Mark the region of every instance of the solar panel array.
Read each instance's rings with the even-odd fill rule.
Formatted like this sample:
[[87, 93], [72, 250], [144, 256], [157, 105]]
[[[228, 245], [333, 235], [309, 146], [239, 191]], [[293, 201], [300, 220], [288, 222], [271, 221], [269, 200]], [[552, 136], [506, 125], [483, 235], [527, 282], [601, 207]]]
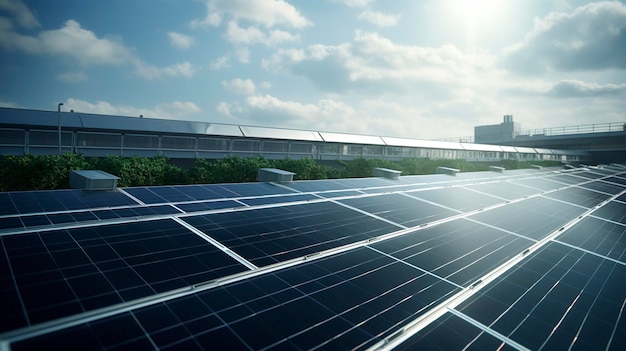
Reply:
[[0, 193], [0, 287], [1, 291], [0, 344], [5, 349], [163, 349], [402, 349], [609, 349], [626, 349], [626, 196], [626, 165], [610, 165], [567, 170], [551, 169], [401, 177], [397, 180], [378, 178], [262, 183], [124, 188], [105, 193], [74, 190]]

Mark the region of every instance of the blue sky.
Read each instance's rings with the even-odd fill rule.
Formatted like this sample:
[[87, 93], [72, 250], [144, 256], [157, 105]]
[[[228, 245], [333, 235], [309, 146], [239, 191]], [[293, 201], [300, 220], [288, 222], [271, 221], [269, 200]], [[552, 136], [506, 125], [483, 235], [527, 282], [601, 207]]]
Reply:
[[626, 3], [569, 0], [289, 0], [124, 0], [94, 1], [0, 0], [0, 106], [55, 110], [58, 101], [77, 112], [149, 117], [430, 139], [471, 136], [475, 125], [500, 123], [504, 114], [512, 114], [524, 129], [626, 121]]

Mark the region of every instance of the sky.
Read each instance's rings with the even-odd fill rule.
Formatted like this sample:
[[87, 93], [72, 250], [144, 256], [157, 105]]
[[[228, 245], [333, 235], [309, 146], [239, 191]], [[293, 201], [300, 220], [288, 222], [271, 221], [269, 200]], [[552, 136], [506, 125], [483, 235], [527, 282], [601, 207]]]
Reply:
[[622, 1], [593, 2], [574, 0], [305, 0], [119, 0], [97, 1], [71, 0], [0, 0], [0, 106], [55, 111], [60, 101], [64, 111], [197, 121], [425, 139], [441, 139], [473, 136], [474, 126], [501, 123], [504, 115], [511, 115], [523, 130], [626, 121], [626, 3]]

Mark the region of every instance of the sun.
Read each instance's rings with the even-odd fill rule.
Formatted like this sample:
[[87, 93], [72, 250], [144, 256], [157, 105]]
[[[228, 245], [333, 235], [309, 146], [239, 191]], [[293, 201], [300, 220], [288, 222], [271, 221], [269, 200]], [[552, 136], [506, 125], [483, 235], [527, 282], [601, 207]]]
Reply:
[[505, 18], [507, 7], [507, 0], [445, 0], [441, 2], [442, 6], [443, 23], [447, 26], [450, 26], [457, 33], [463, 35], [465, 43], [465, 48], [472, 49], [482, 40], [486, 37], [490, 37], [495, 33], [492, 33]]
[[494, 20], [499, 14], [504, 1], [492, 0], [463, 0], [459, 1], [455, 1], [469, 22], [484, 23]]

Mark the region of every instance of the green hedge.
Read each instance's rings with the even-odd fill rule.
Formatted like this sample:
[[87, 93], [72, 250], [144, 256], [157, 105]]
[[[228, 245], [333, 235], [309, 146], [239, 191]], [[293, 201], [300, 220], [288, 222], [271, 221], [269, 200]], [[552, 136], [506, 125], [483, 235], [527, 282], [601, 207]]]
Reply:
[[[120, 177], [118, 185], [122, 187], [153, 185], [223, 183], [256, 181], [257, 168], [278, 168], [296, 173], [294, 180], [329, 179], [335, 178], [370, 177], [374, 167], [390, 168], [402, 171], [402, 175], [433, 174], [438, 166], [453, 167], [465, 172], [487, 170], [490, 165], [498, 165], [507, 169], [530, 168], [531, 163], [512, 160], [505, 160], [497, 163], [473, 162], [462, 160], [434, 160], [425, 158], [390, 161], [382, 159], [367, 159], [361, 158], [350, 161], [338, 161], [335, 167], [320, 164], [311, 159], [300, 159], [268, 160], [260, 156], [248, 158], [231, 157], [215, 160], [197, 159], [194, 166], [188, 169], [183, 169], [170, 163], [166, 157], [132, 157], [126, 158], [113, 156], [97, 159], [86, 159], [81, 155], [68, 153], [63, 155], [37, 156], [32, 155], [20, 156], [1, 156], [0, 161], [0, 191], [39, 190], [69, 188], [69, 171], [84, 169], [99, 169]], [[560, 162], [531, 162], [546, 166], [560, 166]]]

